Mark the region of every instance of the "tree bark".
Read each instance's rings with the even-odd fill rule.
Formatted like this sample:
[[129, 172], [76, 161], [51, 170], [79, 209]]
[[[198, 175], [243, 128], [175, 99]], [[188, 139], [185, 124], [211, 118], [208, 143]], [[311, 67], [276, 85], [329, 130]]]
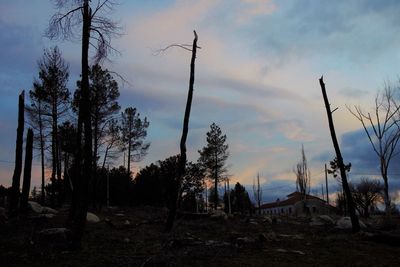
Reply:
[[41, 199], [40, 201], [43, 206], [45, 203], [45, 172], [44, 153], [45, 145], [44, 141], [43, 132], [43, 127], [42, 116], [43, 115], [39, 114], [39, 127], [40, 141], [40, 145], [41, 163]]
[[[91, 18], [91, 10], [89, 4], [89, 0], [84, 0], [83, 5], [83, 17], [82, 40], [82, 73], [81, 96], [79, 108], [79, 116], [81, 120], [78, 119], [78, 143], [77, 141], [78, 150], [82, 150], [81, 143], [82, 124], [83, 124], [84, 136], [84, 153], [78, 152], [76, 161], [78, 174], [76, 184], [74, 182], [74, 206], [72, 228], [72, 247], [80, 247], [83, 234], [86, 223], [86, 219], [88, 206], [88, 183], [91, 178], [92, 170], [92, 139], [91, 124], [90, 109], [89, 86], [89, 72], [88, 55], [90, 34]], [[83, 167], [81, 161], [81, 156], [83, 153]]]
[[330, 104], [326, 92], [325, 85], [323, 81], [323, 76], [319, 80], [321, 88], [326, 109], [331, 136], [333, 144], [336, 154], [338, 165], [342, 179], [342, 183], [343, 189], [347, 198], [348, 207], [351, 219], [352, 225], [352, 232], [360, 232], [360, 226], [358, 218], [356, 215], [355, 210], [354, 204], [350, 189], [348, 184], [346, 172], [344, 164], [339, 145], [337, 139], [334, 126], [331, 109], [330, 108]]
[[198, 36], [195, 30], [194, 33], [195, 39], [194, 37], [192, 48], [192, 54], [190, 68], [190, 75], [188, 95], [186, 105], [183, 126], [182, 134], [180, 144], [180, 153], [178, 174], [177, 181], [176, 195], [175, 197], [176, 201], [171, 201], [173, 202], [168, 215], [166, 226], [167, 232], [172, 230], [176, 215], [181, 192], [182, 182], [185, 171], [186, 162], [187, 158], [186, 153], [186, 141], [188, 133], [189, 127], [189, 121], [192, 101], [195, 76], [195, 62]]
[[31, 181], [32, 158], [33, 152], [33, 130], [29, 127], [27, 134], [26, 146], [25, 155], [24, 170], [23, 183], [21, 199], [20, 204], [20, 208], [21, 212], [26, 213], [28, 206], [28, 201], [30, 189]]
[[23, 143], [24, 121], [24, 107], [25, 109], [24, 100], [24, 92], [23, 90], [19, 96], [18, 113], [17, 139], [16, 137], [15, 163], [15, 167], [12, 180], [12, 184], [10, 200], [9, 213], [10, 217], [15, 217], [18, 213], [18, 204], [20, 192], [20, 178], [22, 170], [22, 165]]

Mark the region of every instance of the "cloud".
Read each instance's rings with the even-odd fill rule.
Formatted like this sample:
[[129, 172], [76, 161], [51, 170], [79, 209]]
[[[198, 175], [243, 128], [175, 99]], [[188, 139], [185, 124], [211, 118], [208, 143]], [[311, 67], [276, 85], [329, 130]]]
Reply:
[[277, 7], [273, 0], [240, 0], [238, 7], [236, 21], [240, 24], [244, 24], [259, 16], [268, 15], [276, 11]]

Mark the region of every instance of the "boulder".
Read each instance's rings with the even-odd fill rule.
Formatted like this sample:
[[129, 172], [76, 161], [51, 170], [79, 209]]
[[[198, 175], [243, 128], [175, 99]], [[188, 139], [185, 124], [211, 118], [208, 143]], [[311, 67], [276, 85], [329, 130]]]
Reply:
[[311, 222], [309, 224], [312, 226], [317, 226], [334, 225], [335, 223], [335, 222], [330, 216], [326, 215], [319, 215], [319, 216], [311, 218]]
[[318, 218], [326, 224], [333, 225], [335, 224], [335, 222], [333, 218], [328, 215], [319, 215]]
[[96, 223], [100, 222], [100, 218], [96, 215], [90, 212], [87, 212], [87, 214], [86, 219], [88, 223]]
[[224, 211], [220, 210], [216, 210], [212, 212], [210, 217], [216, 219], [221, 219], [219, 218], [226, 220], [228, 219], [228, 216]]
[[[341, 229], [351, 229], [352, 227], [351, 218], [349, 217], [341, 217], [336, 223], [336, 228]], [[360, 227], [365, 229], [366, 227], [366, 225], [360, 220], [359, 219]]]
[[32, 211], [34, 211], [36, 213], [45, 213], [56, 214], [58, 211], [54, 209], [48, 207], [42, 206], [38, 203], [33, 201], [28, 201], [28, 204]]

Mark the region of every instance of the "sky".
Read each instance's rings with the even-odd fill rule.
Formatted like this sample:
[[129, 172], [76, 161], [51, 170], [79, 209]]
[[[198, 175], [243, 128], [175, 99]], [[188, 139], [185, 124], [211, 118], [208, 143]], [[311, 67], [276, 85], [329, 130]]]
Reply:
[[[319, 194], [325, 181], [324, 164], [335, 158], [318, 79], [323, 74], [331, 106], [339, 109], [334, 112], [335, 125], [346, 162], [352, 162], [351, 180], [356, 181], [362, 175], [379, 179], [379, 163], [359, 123], [347, 110], [346, 106], [360, 105], [366, 110], [372, 108], [375, 95], [389, 81], [395, 83], [399, 80], [400, 54], [400, 2], [395, 0], [314, 1], [310, 0], [167, 0], [137, 1], [119, 0], [112, 13], [107, 14], [122, 26], [122, 36], [112, 40], [112, 44], [119, 52], [104, 63], [105, 67], [122, 75], [128, 82], [120, 83], [121, 107], [135, 106], [149, 120], [148, 141], [152, 142], [147, 156], [141, 163], [134, 163], [136, 170], [156, 161], [178, 154], [189, 76], [190, 52], [175, 47], [162, 54], [154, 52], [173, 43], [192, 44], [194, 29], [199, 35], [194, 94], [187, 147], [189, 160], [197, 161], [199, 151], [206, 143], [206, 132], [214, 121], [227, 136], [230, 155], [228, 161], [231, 183], [239, 182], [248, 186], [249, 191], [254, 179], [260, 172], [264, 201], [284, 196], [295, 190], [295, 175], [292, 170], [300, 158], [300, 151], [303, 144], [311, 172], [312, 193]], [[56, 12], [54, 3], [46, 0], [0, 0], [0, 184], [10, 186], [13, 169], [18, 95], [21, 90], [30, 90], [34, 79], [38, 76], [37, 62], [43, 54], [43, 49], [58, 45], [70, 67], [69, 89], [73, 91], [80, 72], [80, 52], [79, 41], [51, 41], [44, 34], [51, 16]], [[395, 158], [389, 173], [390, 189], [395, 199], [400, 196], [400, 159]], [[39, 158], [34, 161], [33, 186], [40, 183]], [[332, 192], [338, 188], [338, 182], [329, 176], [329, 186]]]

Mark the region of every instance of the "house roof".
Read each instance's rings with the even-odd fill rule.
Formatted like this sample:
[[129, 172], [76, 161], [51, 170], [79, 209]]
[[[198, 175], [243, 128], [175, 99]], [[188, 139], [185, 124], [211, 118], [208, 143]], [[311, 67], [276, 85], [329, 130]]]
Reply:
[[[260, 209], [265, 209], [279, 207], [284, 206], [293, 205], [298, 202], [302, 200], [303, 200], [303, 195], [299, 192], [296, 191], [286, 196], [289, 198], [281, 201], [277, 201], [269, 203], [268, 203], [261, 205]], [[306, 199], [313, 199], [325, 202], [325, 201], [315, 196], [310, 195], [306, 194]]]

